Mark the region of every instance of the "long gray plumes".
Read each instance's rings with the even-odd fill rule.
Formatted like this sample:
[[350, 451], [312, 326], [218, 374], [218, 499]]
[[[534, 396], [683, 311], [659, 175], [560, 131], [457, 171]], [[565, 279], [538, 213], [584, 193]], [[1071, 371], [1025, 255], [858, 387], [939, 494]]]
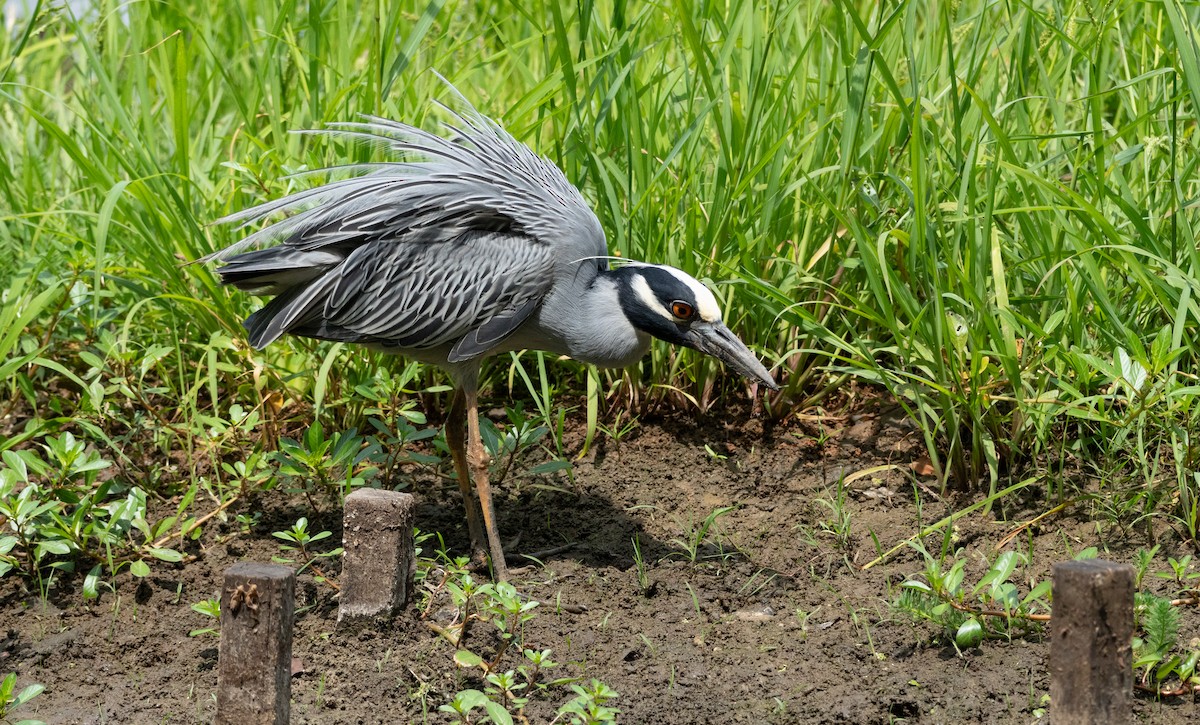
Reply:
[[366, 115], [363, 121], [336, 124], [312, 133], [382, 145], [398, 156], [398, 160], [340, 167], [361, 175], [303, 191], [227, 216], [219, 222], [249, 224], [280, 213], [288, 216], [199, 261], [223, 260], [246, 249], [280, 239], [297, 249], [314, 249], [344, 240], [346, 234], [356, 234], [365, 229], [385, 231], [386, 238], [399, 239], [415, 233], [414, 241], [440, 241], [470, 229], [516, 229], [537, 239], [599, 232], [598, 224], [576, 188], [569, 183], [556, 166], [539, 156], [464, 101], [464, 112], [449, 111], [458, 123], [448, 124], [454, 139], [444, 138], [406, 124]]
[[[464, 111], [447, 110], [453, 118], [445, 138], [406, 124], [369, 116], [312, 133], [385, 147], [394, 160], [341, 166], [338, 170], [356, 174], [233, 214], [219, 221], [245, 227], [268, 218], [277, 219], [229, 247], [203, 258], [227, 262], [218, 271], [224, 283], [275, 298], [245, 321], [251, 344], [261, 348], [286, 333], [332, 340], [367, 343], [410, 352], [440, 348], [452, 364], [484, 355], [529, 319], [555, 281], [580, 265], [566, 260], [591, 258], [606, 251], [603, 233], [593, 213], [558, 168], [523, 145], [460, 98]], [[591, 275], [573, 280], [587, 285]]]

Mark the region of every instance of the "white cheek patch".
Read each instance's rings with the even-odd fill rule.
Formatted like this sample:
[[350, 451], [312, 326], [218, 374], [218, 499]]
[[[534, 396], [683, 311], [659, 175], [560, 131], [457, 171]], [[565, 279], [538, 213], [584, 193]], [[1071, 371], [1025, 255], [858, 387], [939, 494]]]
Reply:
[[674, 317], [664, 308], [662, 303], [656, 296], [645, 279], [639, 275], [632, 275], [631, 287], [642, 303], [644, 307], [673, 322], [675, 321]]
[[697, 304], [697, 311], [701, 319], [706, 322], [719, 322], [722, 318], [722, 313], [712, 292], [700, 282], [686, 273], [673, 267], [664, 266], [661, 268], [668, 272], [690, 288]]

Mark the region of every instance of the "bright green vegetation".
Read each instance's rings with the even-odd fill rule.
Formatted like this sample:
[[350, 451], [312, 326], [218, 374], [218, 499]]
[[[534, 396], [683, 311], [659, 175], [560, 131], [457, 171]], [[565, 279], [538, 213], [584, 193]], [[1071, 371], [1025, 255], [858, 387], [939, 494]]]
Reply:
[[[940, 556], [917, 547], [926, 564], [922, 576], [905, 581], [893, 606], [915, 618], [941, 626], [941, 638], [960, 650], [977, 647], [986, 639], [1009, 639], [1033, 634], [1040, 636], [1051, 615], [1048, 601], [1052, 587], [1050, 579], [1038, 579], [1027, 574], [1029, 555], [1009, 550], [998, 556], [977, 583], [971, 584], [965, 576], [966, 557], [960, 552], [950, 553], [948, 539]], [[1200, 683], [1200, 651], [1195, 640], [1186, 643], [1180, 636], [1181, 609], [1198, 605], [1200, 594], [1195, 586], [1200, 573], [1191, 570], [1191, 554], [1179, 560], [1168, 558], [1165, 570], [1150, 571], [1158, 551], [1158, 545], [1149, 550], [1138, 550], [1135, 561], [1135, 636], [1132, 642], [1136, 689], [1160, 696], [1190, 695]], [[1147, 586], [1146, 576], [1169, 580], [1174, 587], [1173, 598], [1153, 594]], [[1078, 560], [1096, 558], [1099, 550], [1091, 546], [1075, 555]]]
[[41, 720], [24, 719], [12, 720], [13, 711], [41, 694], [44, 688], [41, 684], [30, 684], [18, 692], [14, 693], [16, 682], [16, 673], [7, 673], [0, 681], [0, 723], [16, 725], [44, 725]]
[[[554, 721], [576, 725], [597, 725], [615, 722], [619, 710], [610, 703], [620, 695], [597, 679], [583, 686], [573, 677], [558, 677], [553, 671], [560, 665], [552, 659], [552, 650], [531, 648], [525, 636], [526, 625], [536, 617], [540, 603], [521, 594], [509, 583], [477, 582], [466, 568], [466, 557], [451, 557], [442, 547], [431, 556], [418, 556], [416, 580], [421, 584], [422, 601], [418, 606], [424, 617], [437, 608], [449, 605], [453, 611], [452, 621], [444, 626], [427, 619], [425, 624], [448, 641], [456, 650], [453, 656], [454, 665], [461, 669], [479, 673], [486, 684], [484, 691], [470, 688], [459, 691], [437, 710], [451, 715], [453, 725], [488, 722], [505, 725], [529, 720], [523, 711], [532, 699], [561, 699], [568, 687], [571, 694], [558, 709]], [[495, 628], [500, 642], [492, 652], [480, 653], [469, 633], [475, 627]], [[426, 691], [421, 690], [411, 695], [422, 702], [422, 712], [427, 711]], [[419, 544], [429, 540], [431, 535], [418, 536]], [[509, 660], [515, 658], [521, 662], [513, 669]]]
[[[13, 570], [44, 589], [60, 569], [90, 570], [82, 590], [90, 596], [124, 567], [143, 577], [154, 559], [178, 560], [178, 545], [241, 495], [275, 485], [305, 495], [315, 509], [404, 465], [437, 462], [408, 445], [431, 436], [420, 402], [446, 390], [437, 372], [347, 347], [289, 339], [260, 353], [246, 348], [239, 323], [257, 301], [219, 287], [210, 269], [183, 264], [234, 241], [238, 232], [213, 220], [315, 182], [288, 175], [367, 158], [370, 151], [290, 132], [374, 113], [432, 127], [447, 89], [428, 69], [440, 70], [472, 103], [561, 166], [591, 200], [616, 254], [674, 264], [713, 282], [732, 326], [776, 368], [786, 389], [762, 400], [766, 414], [782, 419], [801, 407], [851, 405], [838, 393], [856, 380], [887, 391], [919, 425], [941, 485], [987, 491], [982, 507], [1034, 486], [1059, 506], [1076, 502], [1088, 481], [1094, 507], [1124, 527], [1164, 522], [1191, 541], [1200, 533], [1200, 450], [1196, 442], [1200, 256], [1197, 252], [1200, 68], [1197, 6], [1166, 2], [791, 2], [665, 3], [430, 0], [396, 3], [242, 1], [215, 15], [209, 2], [106, 2], [84, 19], [45, 9], [0, 35], [0, 302], [0, 517], [0, 575]], [[670, 404], [696, 410], [745, 397], [742, 384], [699, 355], [658, 346], [638, 370], [600, 372], [531, 354], [494, 361], [487, 381], [498, 398], [512, 391], [527, 402], [488, 438], [499, 466], [517, 476], [521, 446], [542, 445], [562, 469], [564, 405], [585, 398], [588, 429], [619, 440], [645, 411]], [[147, 522], [147, 499], [172, 501], [172, 511]]]

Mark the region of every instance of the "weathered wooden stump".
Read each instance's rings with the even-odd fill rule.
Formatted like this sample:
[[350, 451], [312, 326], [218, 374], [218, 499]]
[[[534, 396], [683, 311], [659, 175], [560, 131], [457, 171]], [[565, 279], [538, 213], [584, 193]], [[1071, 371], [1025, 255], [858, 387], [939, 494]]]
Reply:
[[221, 596], [221, 624], [216, 725], [286, 725], [290, 717], [292, 634], [294, 614], [295, 574], [290, 567], [242, 561], [227, 569]]
[[416, 566], [413, 532], [415, 502], [411, 495], [398, 492], [364, 488], [354, 492], [345, 498], [343, 545], [344, 551], [338, 621], [392, 615], [405, 605], [412, 590]]
[[1084, 560], [1056, 564], [1053, 568], [1053, 615], [1051, 620], [1050, 685], [1051, 719], [1054, 725], [1094, 725], [1130, 722], [1132, 714], [1132, 641], [1134, 621], [1134, 570], [1132, 566], [1099, 560]]

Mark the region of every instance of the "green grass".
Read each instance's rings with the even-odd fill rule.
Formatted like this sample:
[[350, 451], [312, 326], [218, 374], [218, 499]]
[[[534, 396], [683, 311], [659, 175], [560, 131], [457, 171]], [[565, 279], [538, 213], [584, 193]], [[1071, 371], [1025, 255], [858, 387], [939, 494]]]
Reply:
[[[783, 419], [794, 409], [842, 404], [837, 392], [854, 378], [885, 388], [919, 424], [942, 484], [997, 493], [1032, 475], [1051, 497], [1070, 498], [1069, 471], [1105, 478], [1111, 511], [1125, 522], [1160, 516], [1191, 539], [1199, 532], [1196, 425], [1200, 257], [1196, 250], [1200, 7], [1168, 2], [771, 3], [464, 1], [369, 3], [244, 0], [216, 16], [200, 2], [103, 2], [83, 19], [46, 7], [0, 36], [0, 268], [7, 290], [0, 313], [4, 408], [22, 424], [6, 432], [0, 450], [28, 448], [61, 429], [73, 429], [152, 491], [178, 492], [198, 480], [214, 506], [263, 472], [230, 467], [253, 450], [264, 467], [280, 436], [317, 420], [328, 430], [370, 430], [363, 391], [394, 401], [437, 386], [438, 375], [346, 347], [290, 339], [259, 353], [246, 348], [239, 322], [258, 302], [218, 286], [210, 269], [182, 264], [235, 241], [237, 232], [212, 221], [312, 182], [287, 175], [366, 157], [363, 149], [288, 132], [373, 113], [433, 126], [432, 100], [446, 95], [435, 68], [479, 108], [564, 168], [593, 204], [616, 254], [677, 265], [713, 283], [731, 325], [780, 371], [786, 390], [765, 400], [766, 413]], [[588, 391], [592, 429], [601, 397], [629, 400], [625, 414], [677, 403], [702, 409], [744, 396], [743, 384], [700, 355], [656, 345], [640, 371], [605, 371], [594, 379], [574, 363], [514, 367], [506, 357], [492, 365], [488, 382], [499, 395], [522, 378], [549, 429], [554, 429], [553, 391]], [[173, 472], [146, 463], [168, 455], [183, 463]], [[400, 391], [382, 382], [392, 370], [407, 372]]]

